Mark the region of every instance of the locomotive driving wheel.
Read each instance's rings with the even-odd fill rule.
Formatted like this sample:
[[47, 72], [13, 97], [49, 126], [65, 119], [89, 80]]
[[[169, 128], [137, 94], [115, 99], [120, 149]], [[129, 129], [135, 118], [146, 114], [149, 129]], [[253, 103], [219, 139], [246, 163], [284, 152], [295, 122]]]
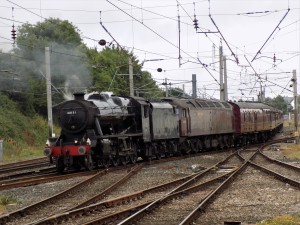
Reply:
[[115, 157], [113, 157], [112, 159], [111, 157], [111, 162], [114, 167], [115, 165], [115, 167], [119, 165], [119, 160], [120, 162], [119, 158]]
[[57, 158], [56, 165], [56, 169], [58, 173], [63, 173], [64, 169], [65, 169], [64, 160], [62, 156], [60, 156]]
[[135, 151], [134, 153], [132, 153], [129, 157], [130, 162], [133, 164], [135, 164], [137, 161], [137, 157], [138, 159], [137, 154]]
[[127, 156], [120, 156], [120, 161], [123, 166], [124, 166], [129, 163], [129, 157]]
[[102, 165], [105, 167], [103, 168], [108, 168], [110, 165], [110, 159], [109, 158], [105, 158], [103, 159], [102, 160]]
[[85, 155], [84, 162], [86, 170], [90, 170], [89, 171], [93, 170], [93, 163], [91, 155], [87, 155], [86, 157]]

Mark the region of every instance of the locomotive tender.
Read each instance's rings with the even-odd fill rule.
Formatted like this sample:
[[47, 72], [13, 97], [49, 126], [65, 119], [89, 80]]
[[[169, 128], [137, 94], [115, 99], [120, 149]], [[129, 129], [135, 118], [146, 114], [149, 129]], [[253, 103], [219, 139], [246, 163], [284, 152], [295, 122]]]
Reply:
[[95, 166], [124, 165], [128, 163], [136, 163], [138, 157], [148, 159], [166, 157], [177, 154], [184, 154], [218, 148], [226, 148], [234, 146], [241, 146], [246, 144], [266, 141], [282, 128], [283, 123], [281, 111], [261, 103], [247, 102], [221, 102], [216, 100], [165, 98], [158, 100], [150, 100], [138, 97], [119, 97], [104, 93], [91, 93], [85, 97], [83, 93], [77, 93], [74, 100], [66, 101], [56, 107], [56, 112], [61, 128], [61, 135], [57, 138], [49, 138], [43, 153], [50, 157], [50, 161], [56, 164], [57, 171], [62, 172], [67, 168], [81, 169], [83, 167], [89, 171]]

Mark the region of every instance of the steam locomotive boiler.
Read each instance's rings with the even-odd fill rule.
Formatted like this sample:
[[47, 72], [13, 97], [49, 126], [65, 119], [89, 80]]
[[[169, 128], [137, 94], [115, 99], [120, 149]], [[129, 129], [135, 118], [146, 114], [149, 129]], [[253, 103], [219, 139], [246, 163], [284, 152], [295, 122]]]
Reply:
[[61, 129], [61, 133], [59, 137], [50, 139], [43, 153], [50, 157], [56, 165], [59, 172], [62, 172], [66, 168], [72, 167], [76, 169], [84, 167], [88, 170], [92, 169], [94, 165], [107, 165], [111, 161], [116, 164], [119, 160], [125, 164], [129, 159], [133, 162], [136, 160], [137, 156], [133, 149], [131, 139], [138, 135], [134, 120], [134, 114], [130, 113], [130, 100], [125, 98], [117, 97], [104, 94], [93, 93], [87, 96], [87, 100], [84, 99], [84, 93], [77, 93], [74, 100], [64, 102], [56, 107], [54, 114], [58, 119]]

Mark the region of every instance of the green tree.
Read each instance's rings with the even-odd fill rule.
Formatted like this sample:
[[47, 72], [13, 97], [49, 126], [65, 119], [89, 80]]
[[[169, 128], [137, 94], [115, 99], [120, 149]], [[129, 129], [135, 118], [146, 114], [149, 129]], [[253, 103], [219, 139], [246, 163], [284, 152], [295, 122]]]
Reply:
[[285, 102], [283, 97], [279, 95], [278, 96], [272, 99], [273, 98], [266, 98], [265, 102], [269, 105], [282, 111], [284, 112], [282, 113], [287, 113], [287, 110], [288, 106], [287, 102]]
[[169, 96], [174, 97], [183, 98], [183, 97], [187, 98], [188, 97], [192, 97], [188, 95], [183, 91], [183, 90], [177, 87], [175, 88], [171, 88], [169, 91]]
[[152, 78], [150, 73], [146, 71], [142, 71], [142, 66], [134, 55], [126, 50], [120, 48], [115, 46], [110, 47], [106, 47], [100, 52], [97, 51], [97, 49], [90, 49], [88, 54], [91, 68], [92, 68], [92, 86], [89, 91], [111, 91], [117, 95], [123, 95], [128, 96], [130, 92], [129, 87], [129, 57], [131, 58], [133, 66], [133, 79], [135, 95], [148, 98], [155, 96], [160, 97], [162, 96], [162, 92], [156, 84]]
[[18, 29], [18, 33], [16, 41], [17, 45], [17, 53], [23, 54], [22, 56], [30, 59], [34, 59], [40, 56], [40, 51], [44, 52], [44, 48], [47, 46], [51, 46], [52, 43], [55, 43], [61, 46], [71, 49], [77, 46], [82, 45], [82, 40], [80, 36], [79, 31], [76, 27], [69, 22], [65, 20], [51, 18], [33, 25], [28, 23], [24, 24]]
[[[156, 84], [152, 78], [150, 73], [142, 70], [142, 66], [134, 55], [128, 51], [113, 45], [100, 51], [95, 48], [90, 49], [83, 43], [78, 29], [69, 22], [51, 18], [33, 25], [31, 24], [24, 24], [18, 28], [16, 43], [16, 47], [7, 55], [1, 55], [5, 60], [0, 59], [2, 68], [9, 68], [14, 74], [18, 74], [19, 84], [6, 74], [8, 78], [6, 87], [8, 95], [18, 102], [24, 113], [31, 115], [36, 112], [46, 116], [47, 112], [45, 78], [45, 47], [50, 47], [50, 52], [52, 84], [52, 97], [54, 105], [59, 103], [65, 99], [71, 99], [74, 92], [79, 91], [111, 91], [117, 95], [129, 95], [129, 64], [128, 59], [132, 58], [134, 76], [133, 80], [134, 84], [135, 94], [146, 98], [163, 96], [162, 91]], [[5, 72], [0, 71], [1, 75]]]
[[[22, 91], [19, 95], [26, 96], [22, 103], [24, 111], [30, 114], [34, 112], [38, 112], [45, 115], [47, 111], [46, 109], [45, 66], [45, 47], [50, 47], [51, 72], [53, 88], [53, 103], [56, 104], [62, 101], [65, 96], [75, 91], [81, 91], [86, 89], [90, 84], [90, 76], [88, 66], [88, 59], [86, 56], [87, 48], [83, 43], [78, 29], [68, 21], [51, 18], [33, 25], [27, 23], [18, 28], [18, 33], [16, 41], [17, 45], [11, 54], [15, 61], [15, 70], [21, 77], [27, 90]], [[12, 98], [19, 99], [18, 93], [14, 93]]]

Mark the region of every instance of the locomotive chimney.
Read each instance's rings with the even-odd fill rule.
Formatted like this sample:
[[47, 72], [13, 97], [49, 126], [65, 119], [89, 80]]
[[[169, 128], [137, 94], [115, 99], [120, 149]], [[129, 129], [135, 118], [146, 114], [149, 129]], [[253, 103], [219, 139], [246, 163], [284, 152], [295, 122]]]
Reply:
[[80, 101], [84, 100], [84, 95], [86, 95], [82, 92], [78, 92], [73, 94], [74, 95], [74, 99], [76, 100], [80, 100]]

